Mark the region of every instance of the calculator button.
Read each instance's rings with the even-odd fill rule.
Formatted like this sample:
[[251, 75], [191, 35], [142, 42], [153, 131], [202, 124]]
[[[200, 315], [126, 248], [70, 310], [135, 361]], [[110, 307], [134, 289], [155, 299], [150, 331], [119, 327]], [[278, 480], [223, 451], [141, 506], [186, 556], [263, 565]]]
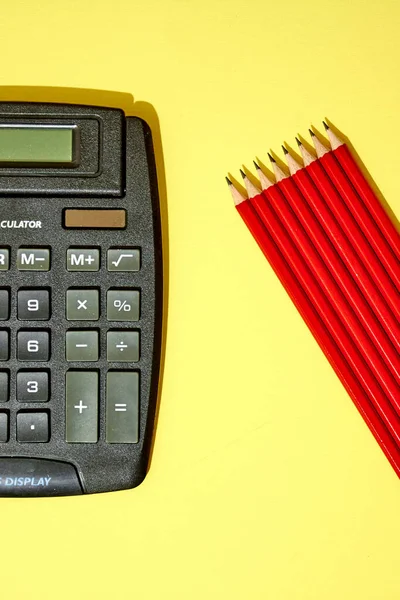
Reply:
[[19, 331], [17, 335], [17, 356], [19, 361], [37, 361], [41, 362], [49, 360], [50, 350], [50, 337], [48, 331], [32, 330], [30, 331]]
[[47, 402], [49, 399], [49, 375], [47, 371], [38, 371], [32, 372], [20, 371], [17, 375], [17, 400], [20, 402]]
[[99, 320], [99, 294], [98, 290], [73, 289], [75, 290], [67, 290], [67, 298], [66, 315], [68, 320]]
[[8, 372], [4, 371], [0, 371], [0, 402], [7, 402], [9, 399], [9, 376]]
[[140, 292], [136, 290], [110, 290], [107, 294], [107, 319], [110, 321], [122, 321], [127, 322], [139, 320], [140, 310]]
[[50, 434], [49, 427], [49, 415], [45, 412], [21, 412], [17, 414], [17, 441], [23, 443], [45, 443], [49, 441]]
[[7, 361], [9, 358], [9, 332], [6, 330], [0, 330], [0, 361]]
[[21, 291], [18, 291], [18, 320], [33, 320], [37, 321], [48, 320], [50, 317], [50, 295], [48, 290], [27, 290]]
[[40, 248], [31, 249], [25, 248], [19, 248], [17, 255], [17, 266], [18, 270], [39, 271], [49, 271], [50, 267], [50, 249]]
[[90, 362], [97, 361], [99, 357], [99, 335], [97, 331], [85, 331], [82, 330], [78, 331], [68, 331], [66, 334], [66, 355], [67, 361], [88, 361]]
[[137, 362], [139, 359], [139, 331], [125, 331], [121, 330], [119, 331], [109, 331], [107, 334], [107, 360], [111, 362]]
[[67, 249], [67, 271], [98, 271], [100, 267], [100, 253], [98, 249]]
[[107, 261], [107, 265], [108, 271], [125, 272], [136, 272], [140, 270], [140, 250], [136, 249], [118, 248], [120, 249], [112, 249], [108, 250]]
[[0, 416], [0, 442], [3, 443], [8, 441], [9, 437], [9, 433], [8, 414], [1, 411]]
[[0, 251], [0, 271], [7, 271], [9, 268], [9, 250], [7, 249], [1, 248]]
[[0, 290], [0, 320], [8, 320], [9, 318], [9, 292], [10, 291], [2, 289], [4, 290]]
[[96, 443], [98, 440], [98, 408], [99, 386], [99, 376], [97, 371], [68, 371], [66, 375], [66, 441], [72, 443]]
[[110, 371], [107, 375], [106, 404], [106, 441], [109, 443], [137, 443], [139, 436], [139, 372], [117, 371]]

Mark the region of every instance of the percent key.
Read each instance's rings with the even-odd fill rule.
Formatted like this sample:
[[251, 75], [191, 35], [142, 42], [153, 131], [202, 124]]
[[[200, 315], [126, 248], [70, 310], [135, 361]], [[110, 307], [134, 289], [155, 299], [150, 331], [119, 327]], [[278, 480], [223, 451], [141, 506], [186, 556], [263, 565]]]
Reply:
[[140, 292], [137, 290], [109, 290], [107, 294], [107, 319], [110, 321], [138, 321], [140, 317]]

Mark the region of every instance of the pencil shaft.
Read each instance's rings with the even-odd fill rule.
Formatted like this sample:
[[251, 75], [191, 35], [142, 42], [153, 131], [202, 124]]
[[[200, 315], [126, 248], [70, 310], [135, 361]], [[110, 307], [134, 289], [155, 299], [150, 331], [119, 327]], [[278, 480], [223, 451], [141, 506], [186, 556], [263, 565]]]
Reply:
[[319, 159], [321, 164], [336, 187], [347, 203], [350, 211], [362, 230], [367, 239], [395, 284], [399, 292], [400, 290], [400, 268], [399, 261], [396, 259], [386, 241], [382, 232], [355, 190], [350, 181], [337, 160], [335, 154], [339, 149], [329, 152]]
[[[278, 196], [278, 204], [282, 203], [281, 193], [277, 186], [274, 186], [262, 194], [251, 199], [252, 204], [273, 236], [275, 242], [294, 272], [301, 285], [309, 296], [325, 323], [332, 337], [336, 341], [352, 368], [363, 383], [364, 387], [398, 444], [400, 439], [400, 421], [390, 402], [365, 362], [365, 354], [356, 347], [355, 338], [344, 325], [342, 316], [339, 316], [322, 290], [319, 283], [319, 276], [312, 273], [310, 262], [306, 260], [302, 251], [296, 245], [288, 233], [286, 219], [281, 220], [272, 208], [270, 195], [266, 196], [274, 188]], [[324, 272], [327, 268], [322, 265]]]
[[[329, 232], [329, 239], [351, 275], [354, 283], [369, 303], [369, 318], [374, 322], [375, 314], [382, 329], [376, 333], [381, 337], [384, 346], [391, 357], [391, 361], [396, 365], [400, 365], [400, 325], [396, 320], [370, 275], [367, 268], [344, 233], [334, 215], [325, 201], [325, 197], [320, 191], [317, 181], [313, 180], [308, 170], [303, 168], [293, 175], [293, 180], [310, 206], [314, 214], [326, 232]], [[341, 201], [333, 195], [333, 202]]]
[[[370, 317], [370, 310], [363, 297], [359, 292], [340, 259], [334, 251], [324, 232], [290, 178], [264, 191], [265, 196], [272, 202], [273, 207], [299, 249], [304, 255], [306, 260], [327, 296], [344, 323], [369, 365], [377, 380], [400, 414], [400, 391], [399, 384], [395, 382], [384, 361], [377, 350], [377, 345], [381, 342], [376, 338], [375, 323]], [[368, 330], [368, 336], [364, 328]]]
[[400, 261], [400, 235], [391, 219], [372, 189], [350, 151], [346, 144], [341, 144], [333, 153], [350, 180], [358, 194], [362, 199], [374, 221], [382, 232], [395, 257]]
[[350, 340], [346, 350], [342, 352], [326, 327], [324, 316], [316, 310], [312, 298], [302, 285], [276, 244], [269, 230], [265, 225], [254, 208], [248, 200], [236, 206], [238, 211], [250, 231], [278, 277], [291, 299], [347, 391], [399, 477], [400, 477], [400, 453], [399, 448], [388, 429], [376, 411], [361, 383], [363, 377], [359, 378], [357, 369], [352, 368], [352, 361], [348, 359], [348, 354], [353, 353], [356, 361], [362, 362]]
[[400, 338], [397, 332], [400, 318], [400, 307], [398, 290], [369, 243], [349, 209], [347, 203], [339, 193], [319, 161], [320, 160], [316, 160], [305, 168], [318, 189], [357, 253], [359, 257], [368, 268], [370, 277], [374, 280], [376, 288], [385, 299], [395, 319], [396, 326], [390, 326], [390, 320], [388, 320], [389, 326], [388, 332], [395, 344], [400, 344]]

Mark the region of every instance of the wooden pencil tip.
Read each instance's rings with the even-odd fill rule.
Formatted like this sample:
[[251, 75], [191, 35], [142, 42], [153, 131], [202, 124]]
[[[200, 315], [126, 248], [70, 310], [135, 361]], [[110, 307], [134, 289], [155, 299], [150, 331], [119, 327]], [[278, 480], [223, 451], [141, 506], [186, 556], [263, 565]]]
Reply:
[[298, 137], [295, 137], [295, 139], [297, 143], [297, 144], [300, 148], [302, 145], [302, 143]]
[[269, 153], [268, 154], [269, 160], [273, 163], [275, 163], [276, 162], [272, 155]]
[[283, 145], [282, 144], [282, 149], [285, 155], [287, 155], [289, 153], [285, 146]]
[[246, 175], [242, 169], [240, 169], [240, 173], [243, 179], [247, 178], [246, 177]]
[[315, 137], [315, 133], [310, 129], [308, 130], [311, 136], [311, 137]]
[[325, 121], [323, 121], [323, 125], [326, 131], [327, 130], [328, 132], [329, 128], [329, 127]]
[[256, 169], [257, 170], [261, 170], [261, 168], [256, 161], [253, 160], [253, 163]]
[[233, 184], [231, 180], [226, 176], [225, 178], [228, 185], [228, 186], [232, 186]]

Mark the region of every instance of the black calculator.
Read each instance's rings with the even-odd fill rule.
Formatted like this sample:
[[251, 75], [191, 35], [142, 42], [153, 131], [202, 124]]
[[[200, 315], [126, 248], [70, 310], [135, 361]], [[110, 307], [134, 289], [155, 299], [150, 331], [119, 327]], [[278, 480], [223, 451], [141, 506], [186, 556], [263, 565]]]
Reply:
[[145, 122], [118, 109], [81, 105], [0, 102], [0, 496], [16, 497], [74, 495], [126, 489], [139, 485], [146, 475], [152, 443], [158, 393], [162, 333], [162, 235], [156, 171], [151, 133]]

